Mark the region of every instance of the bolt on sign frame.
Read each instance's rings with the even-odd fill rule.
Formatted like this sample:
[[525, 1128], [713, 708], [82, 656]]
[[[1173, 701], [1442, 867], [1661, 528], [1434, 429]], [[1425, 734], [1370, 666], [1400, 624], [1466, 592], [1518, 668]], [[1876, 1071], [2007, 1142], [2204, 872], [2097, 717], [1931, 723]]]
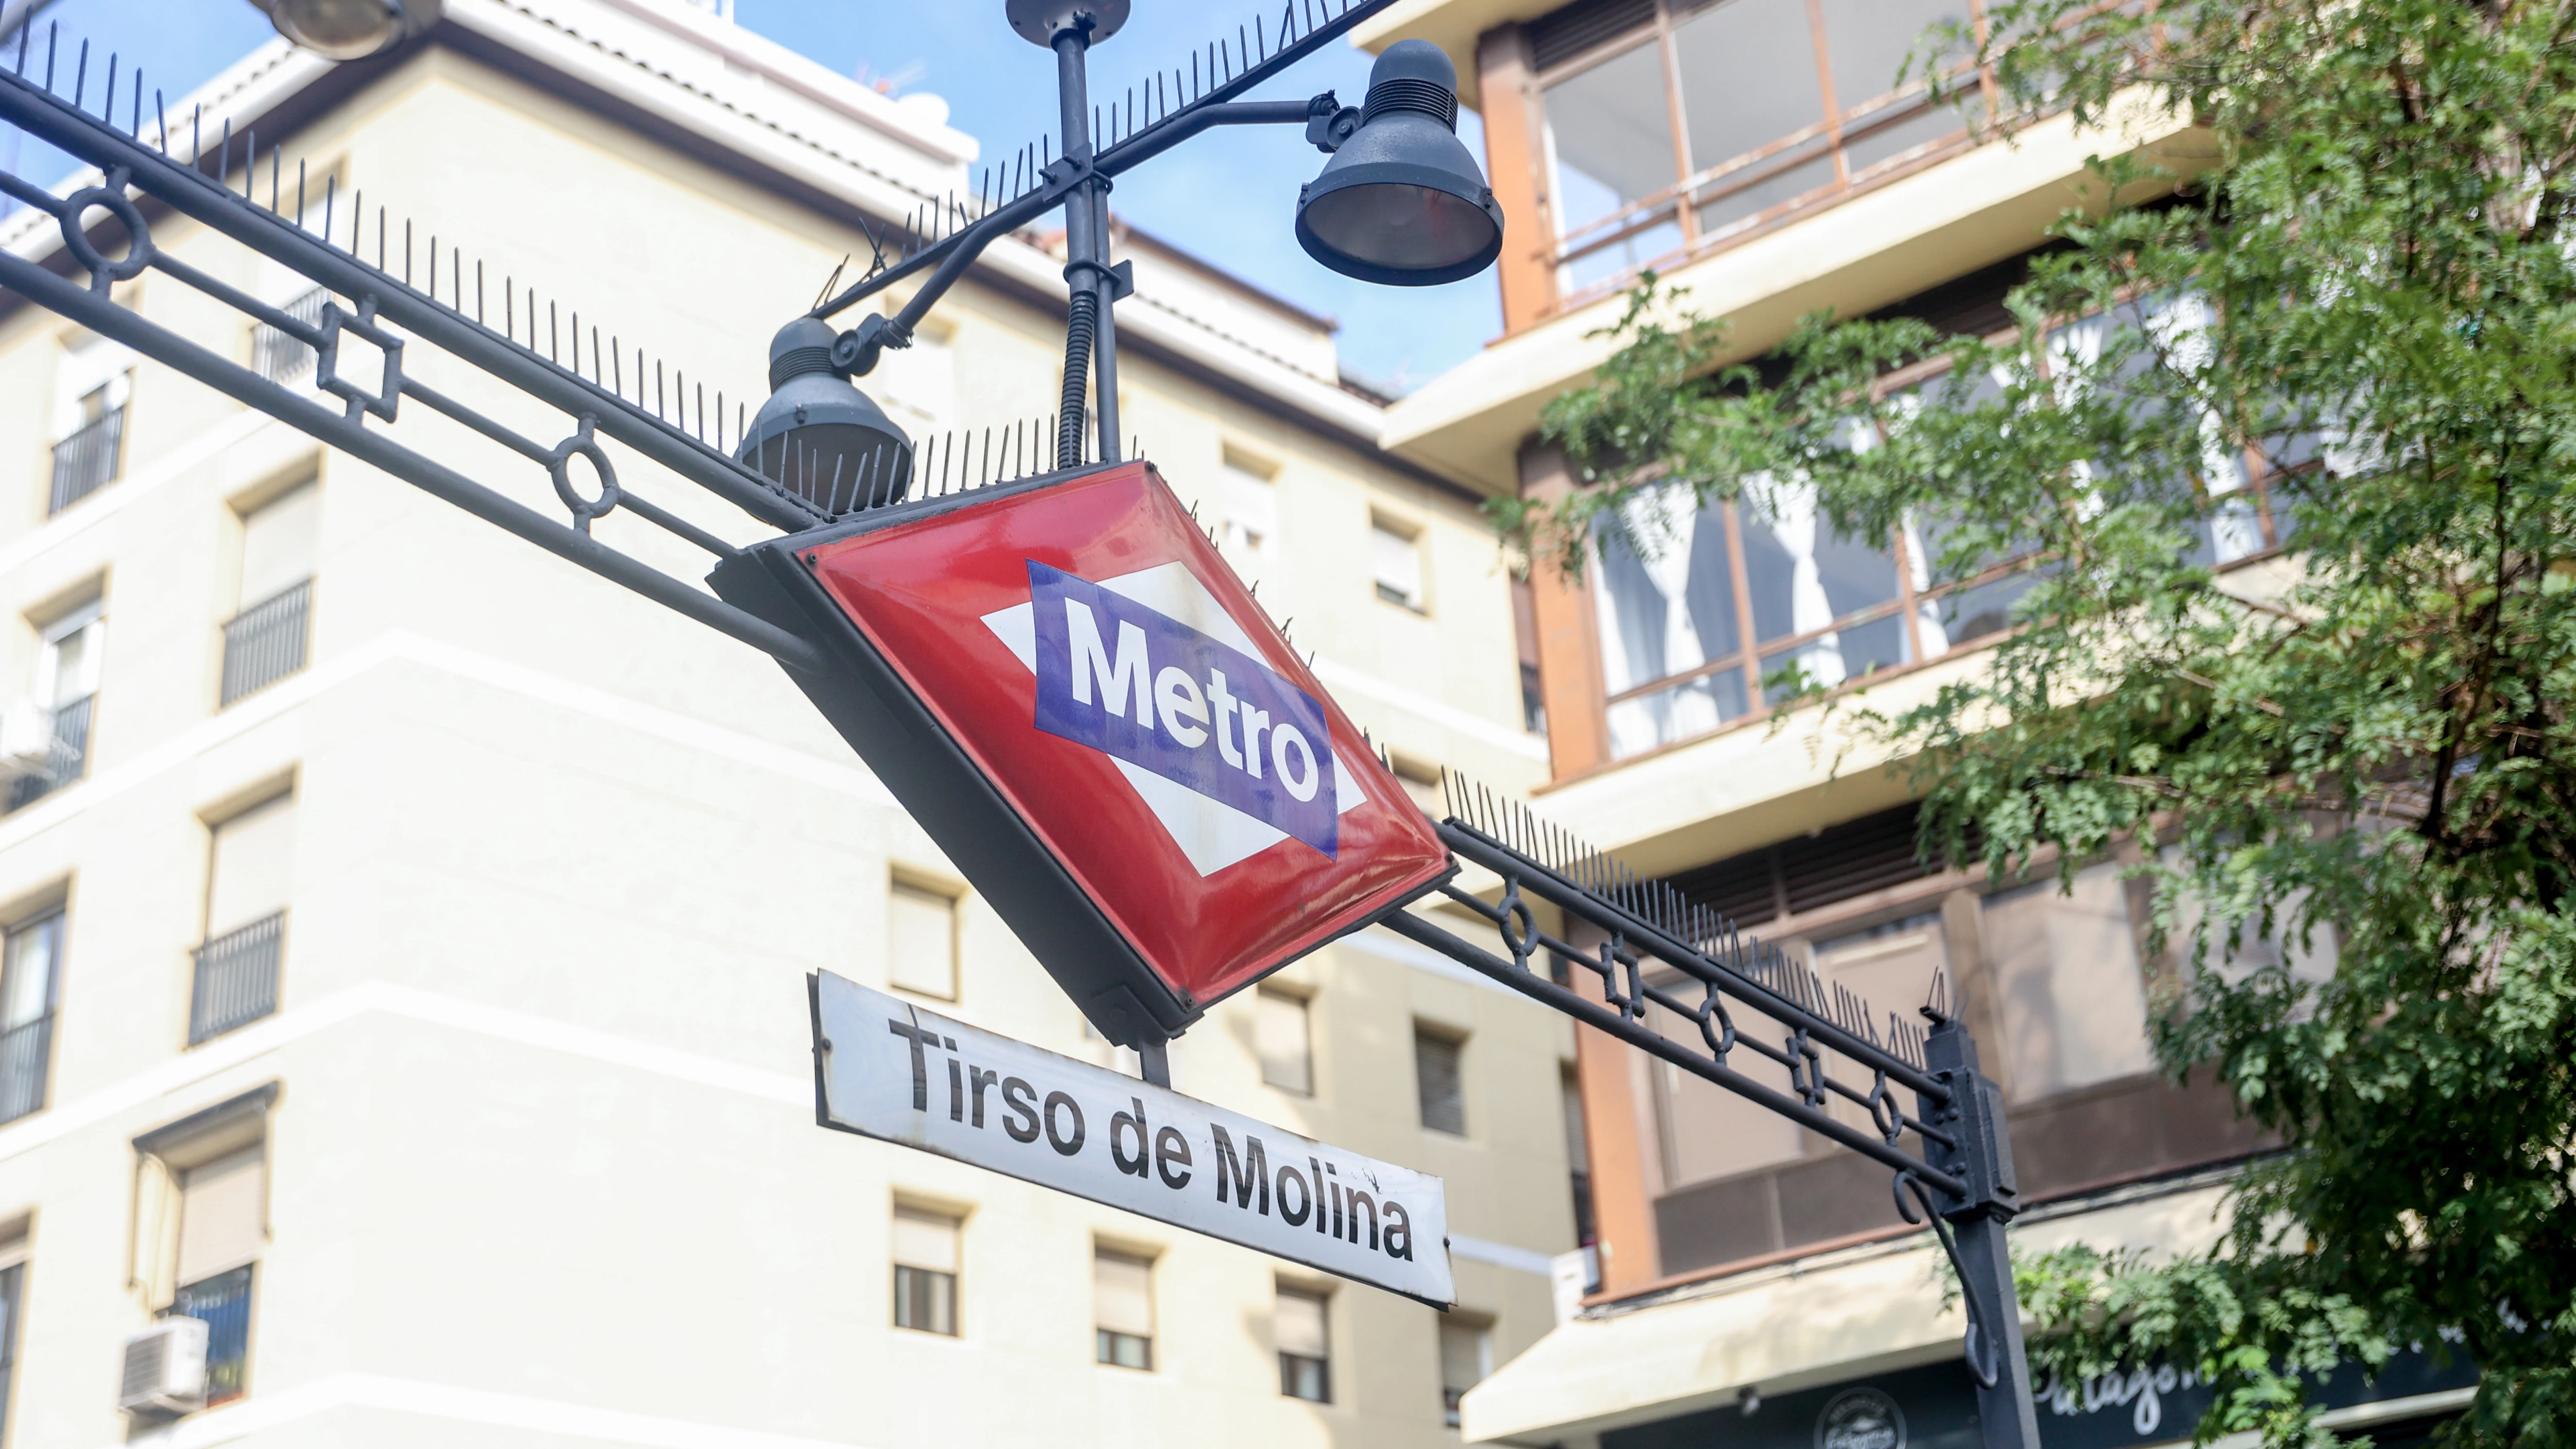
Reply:
[[[1116, 466], [1114, 417], [1087, 448], [1079, 410], [925, 444], [909, 461], [909, 501], [868, 517], [789, 493], [726, 454], [742, 411], [619, 339], [535, 293], [414, 226], [283, 163], [282, 148], [171, 116], [142, 80], [27, 28], [0, 57], [0, 119], [98, 169], [97, 178], [63, 196], [0, 171], [0, 192], [56, 219], [63, 248], [48, 264], [0, 251], [0, 287], [780, 661], [1101, 1026], [1136, 1043], [1162, 1086], [1161, 1042], [1212, 1002], [1337, 934], [1374, 922], [1888, 1167], [1900, 1212], [1931, 1227], [1958, 1273], [1968, 1320], [1964, 1363], [1978, 1386], [1982, 1441], [1995, 1449], [2036, 1449], [2038, 1437], [2004, 1237], [2018, 1204], [2001, 1099], [1939, 984], [1920, 1031], [1892, 1016], [1881, 1025], [1857, 998], [1512, 805], [1452, 777], [1445, 820], [1422, 820], [1313, 679], [1144, 464]], [[1151, 942], [1150, 902], [1105, 900], [1090, 890], [1081, 851], [1039, 829], [1047, 819], [990, 744], [997, 715], [971, 720], [888, 639], [901, 622], [833, 559], [895, 544], [907, 529], [1016, 517], [1028, 600], [1083, 598], [1104, 617], [1160, 627], [1100, 589], [1102, 564], [1039, 526], [1052, 504], [1122, 488], [1118, 510], [1209, 593], [1195, 628], [1259, 667], [1278, 718], [1313, 704], [1310, 724], [1377, 812], [1354, 831], [1384, 847], [1380, 866], [1313, 919], [1212, 952], [1185, 931]], [[1209, 56], [1183, 104], [1160, 81], [1125, 109], [1087, 165], [1006, 165], [978, 197], [940, 201], [877, 245], [867, 279], [816, 309], [826, 315], [924, 269], [934, 272], [914, 301], [950, 285], [986, 243], [1213, 123], [1312, 118], [1325, 97], [1295, 107], [1230, 101], [1390, 3], [1362, 0], [1321, 18], [1296, 6]], [[153, 271], [316, 353], [316, 401], [140, 315], [115, 289]], [[265, 303], [154, 244], [152, 226], [175, 215], [263, 256], [328, 292], [317, 322]], [[562, 522], [440, 462], [408, 441], [423, 409], [539, 468], [569, 518]], [[778, 535], [740, 549], [620, 483], [614, 448], [702, 489]], [[711, 555], [713, 592], [604, 544], [591, 525], [624, 511]], [[501, 385], [566, 419], [556, 442], [524, 434], [424, 380], [424, 373]], [[1429, 891], [1494, 928], [1482, 947], [1403, 907]], [[1282, 805], [1271, 827], [1322, 860], [1323, 823]], [[1588, 949], [1540, 927], [1539, 905], [1599, 937]], [[1647, 1021], [1649, 1005], [1697, 1025], [1699, 1041], [1675, 1040]], [[1501, 883], [1495, 900], [1455, 882], [1457, 865], [1478, 866]], [[1735, 1011], [1754, 1012], [1786, 1033], [1778, 1044], [1736, 1026]], [[1068, 286], [1091, 285], [1117, 296], [1107, 268], [1075, 269]], [[1830, 1110], [1837, 1099], [1866, 1118], [1866, 1131]]]

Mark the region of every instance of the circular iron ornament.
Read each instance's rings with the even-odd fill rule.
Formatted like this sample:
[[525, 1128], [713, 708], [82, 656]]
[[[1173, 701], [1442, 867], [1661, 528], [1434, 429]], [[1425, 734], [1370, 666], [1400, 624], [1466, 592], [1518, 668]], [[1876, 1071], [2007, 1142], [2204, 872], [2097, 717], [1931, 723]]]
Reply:
[[[154, 249], [146, 223], [135, 203], [123, 194], [124, 174], [121, 170], [109, 178], [110, 184], [84, 188], [65, 198], [59, 216], [65, 248], [92, 275], [91, 290], [104, 292], [110, 283], [129, 280], [144, 271], [153, 261]], [[126, 256], [110, 261], [92, 243], [79, 219], [93, 206], [112, 214], [129, 236]]]
[[1867, 1101], [1867, 1108], [1873, 1123], [1881, 1133], [1884, 1139], [1892, 1144], [1898, 1141], [1902, 1134], [1904, 1123], [1901, 1109], [1896, 1102], [1884, 1071], [1877, 1071]]
[[1908, 1430], [1901, 1410], [1891, 1396], [1875, 1388], [1857, 1387], [1843, 1391], [1828, 1402], [1818, 1418], [1814, 1440], [1816, 1449], [1905, 1449]]
[[1697, 1020], [1704, 1040], [1722, 1066], [1737, 1042], [1737, 1029], [1714, 986], [1708, 986]]
[[1537, 933], [1533, 913], [1519, 894], [1517, 879], [1509, 883], [1501, 905], [1503, 920], [1499, 923], [1502, 937], [1517, 966], [1528, 971]]
[[[557, 445], [548, 455], [547, 462], [553, 486], [560, 499], [572, 513], [576, 529], [587, 535], [591, 521], [614, 511], [622, 497], [611, 463], [593, 437], [595, 418], [587, 414], [580, 416], [577, 432]], [[601, 486], [596, 499], [583, 499], [570, 480], [568, 462], [577, 453], [592, 464]]]

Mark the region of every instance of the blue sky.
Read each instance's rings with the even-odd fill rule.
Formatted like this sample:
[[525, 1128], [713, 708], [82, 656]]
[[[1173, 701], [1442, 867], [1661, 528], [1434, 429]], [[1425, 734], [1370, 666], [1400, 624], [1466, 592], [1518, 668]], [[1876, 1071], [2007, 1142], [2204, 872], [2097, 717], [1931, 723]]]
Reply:
[[[1399, 390], [1415, 386], [1472, 354], [1501, 329], [1496, 288], [1491, 272], [1446, 287], [1390, 290], [1339, 277], [1306, 258], [1290, 233], [1295, 191], [1323, 162], [1290, 127], [1253, 127], [1208, 132], [1121, 180], [1112, 204], [1146, 230], [1343, 324], [1339, 346], [1346, 366]], [[841, 73], [894, 82], [900, 91], [931, 91], [950, 102], [952, 124], [982, 140], [988, 155], [1002, 156], [1055, 127], [1052, 59], [1008, 30], [1001, 0], [737, 0], [737, 23], [804, 52]], [[67, 43], [85, 35], [100, 49], [116, 51], [126, 75], [139, 63], [150, 85], [174, 96], [193, 88], [272, 34], [264, 17], [245, 0], [59, 0], [37, 25], [39, 52], [46, 21], [59, 22]], [[1094, 95], [1112, 95], [1191, 51], [1267, 6], [1137, 0], [1127, 28], [1093, 54]], [[1369, 57], [1338, 43], [1309, 58], [1261, 95], [1291, 99], [1331, 87], [1350, 105], [1365, 92]], [[0, 135], [0, 166], [47, 182], [69, 172], [71, 162], [10, 130]], [[1481, 159], [1481, 136], [1473, 116], [1461, 113], [1461, 136]]]

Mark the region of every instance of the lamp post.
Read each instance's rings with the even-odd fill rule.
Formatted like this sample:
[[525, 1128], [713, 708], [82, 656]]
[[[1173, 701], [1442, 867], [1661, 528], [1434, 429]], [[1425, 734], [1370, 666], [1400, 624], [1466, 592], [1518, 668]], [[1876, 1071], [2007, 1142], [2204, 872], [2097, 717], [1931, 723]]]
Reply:
[[1295, 231], [1306, 252], [1334, 271], [1382, 285], [1423, 286], [1458, 281], [1484, 270], [1500, 252], [1504, 217], [1475, 161], [1455, 134], [1457, 72], [1440, 48], [1420, 39], [1396, 42], [1375, 62], [1364, 107], [1344, 108], [1329, 90], [1302, 102], [1249, 102], [1230, 97], [1343, 27], [1319, 28], [1272, 53], [1142, 127], [1102, 136], [1089, 93], [1087, 52], [1124, 26], [1129, 0], [1006, 0], [1012, 30], [1055, 55], [1062, 145], [1026, 191], [989, 209], [914, 258], [937, 261], [929, 277], [901, 309], [835, 333], [829, 319], [894, 280], [901, 267], [865, 280], [783, 327], [772, 343], [772, 395], [736, 451], [737, 460], [809, 498], [836, 508], [898, 502], [909, 487], [911, 442], [852, 382], [872, 370], [886, 349], [909, 347], [915, 327], [989, 242], [1060, 206], [1064, 213], [1068, 312], [1056, 451], [1058, 467], [1078, 466], [1085, 458], [1085, 421], [1091, 420], [1100, 462], [1120, 457], [1115, 303], [1134, 290], [1130, 267], [1109, 261], [1108, 198], [1115, 175], [1216, 124], [1301, 124], [1309, 142], [1332, 158], [1298, 196]]

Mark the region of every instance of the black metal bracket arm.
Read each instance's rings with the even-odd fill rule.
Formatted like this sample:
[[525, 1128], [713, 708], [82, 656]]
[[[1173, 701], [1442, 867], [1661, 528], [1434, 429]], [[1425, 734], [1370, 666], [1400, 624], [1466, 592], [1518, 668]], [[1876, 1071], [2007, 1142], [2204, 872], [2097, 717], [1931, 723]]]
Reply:
[[[817, 306], [810, 315], [827, 319], [927, 269], [932, 275], [895, 315], [868, 318], [843, 335], [834, 362], [856, 377], [872, 370], [885, 348], [907, 348], [917, 326], [991, 244], [1042, 218], [1086, 186], [1107, 190], [1109, 179], [1210, 128], [1223, 125], [1302, 125], [1320, 149], [1332, 150], [1357, 126], [1358, 110], [1340, 106], [1333, 92], [1325, 91], [1303, 102], [1243, 102], [1194, 105], [1103, 155], [1057, 157], [1040, 170], [1041, 186], [986, 213], [898, 264], [879, 271]], [[1132, 271], [1120, 273], [1121, 297], [1133, 290]]]

